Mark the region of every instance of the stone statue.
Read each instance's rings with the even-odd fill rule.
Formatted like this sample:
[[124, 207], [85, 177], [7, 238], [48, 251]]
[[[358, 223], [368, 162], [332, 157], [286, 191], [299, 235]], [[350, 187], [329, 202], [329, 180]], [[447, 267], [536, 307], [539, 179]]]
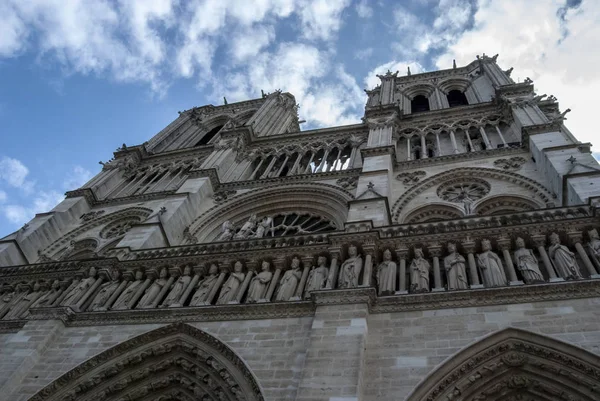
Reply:
[[313, 267], [309, 274], [306, 285], [304, 295], [304, 299], [310, 299], [310, 292], [323, 289], [325, 287], [326, 283], [329, 273], [329, 269], [327, 266], [327, 260], [325, 256], [319, 256], [317, 260], [317, 267]]
[[111, 281], [104, 283], [100, 286], [100, 291], [96, 295], [90, 305], [89, 310], [94, 311], [106, 310], [106, 307], [104, 306], [112, 294], [116, 291], [120, 284], [120, 274], [119, 270], [114, 270], [113, 275], [112, 273]]
[[245, 277], [245, 273], [243, 273], [243, 266], [241, 262], [237, 261], [234, 266], [234, 272], [230, 274], [228, 279], [223, 286], [217, 301], [217, 304], [226, 304], [231, 301], [234, 301], [237, 294], [237, 291], [243, 281]]
[[147, 308], [151, 308], [155, 298], [159, 295], [163, 288], [167, 283], [167, 269], [163, 267], [160, 271], [159, 278], [155, 279], [153, 283], [146, 289], [144, 294], [138, 304], [136, 308], [140, 308], [142, 309]]
[[392, 261], [392, 254], [390, 250], [386, 249], [383, 254], [383, 261], [379, 265], [377, 269], [376, 276], [378, 288], [378, 295], [387, 295], [394, 294], [395, 290], [396, 282], [396, 274], [397, 268], [396, 263]]
[[268, 289], [268, 285], [271, 281], [273, 275], [270, 271], [270, 263], [267, 261], [263, 261], [261, 265], [261, 272], [251, 279], [248, 294], [246, 299], [246, 303], [253, 303], [257, 302], [261, 299], [265, 298]]
[[26, 294], [15, 302], [13, 304], [8, 312], [4, 317], [5, 320], [18, 319], [28, 310], [29, 306], [35, 302], [42, 294], [40, 283], [36, 282], [33, 286], [33, 291], [27, 294]]
[[595, 261], [597, 266], [600, 266], [600, 237], [596, 229], [591, 229], [588, 233], [590, 240], [587, 245], [591, 256], [593, 261]]
[[447, 282], [448, 290], [455, 290], [468, 289], [468, 283], [466, 271], [465, 258], [457, 252], [455, 243], [449, 242], [447, 247], [449, 255], [444, 258], [444, 267], [446, 271]]
[[489, 240], [485, 239], [482, 242], [482, 253], [478, 255], [478, 264], [482, 272], [483, 281], [486, 287], [494, 287], [507, 285], [507, 281], [502, 262], [498, 255], [491, 250], [491, 244]]
[[167, 307], [174, 304], [178, 304], [182, 295], [191, 281], [191, 266], [186, 266], [183, 273], [172, 286], [170, 291], [165, 299], [161, 305], [161, 307]]
[[580, 272], [580, 270], [575, 258], [575, 254], [568, 249], [568, 247], [561, 245], [559, 235], [553, 232], [550, 236], [550, 242], [551, 244], [548, 250], [548, 253], [553, 262], [558, 274], [565, 279], [579, 279], [583, 278]]
[[243, 224], [243, 225], [238, 232], [234, 235], [234, 239], [244, 239], [248, 238], [252, 235], [255, 230], [256, 226], [256, 221], [257, 219], [256, 214], [252, 214], [246, 223]]
[[62, 291], [59, 280], [54, 280], [51, 285], [51, 288], [47, 291], [30, 306], [30, 308], [37, 307], [49, 307], [53, 305], [53, 304], [58, 298], [61, 295]]
[[81, 296], [83, 296], [86, 292], [94, 283], [96, 279], [97, 273], [95, 267], [90, 267], [88, 277], [82, 280], [70, 290], [66, 297], [62, 301], [60, 304], [62, 306], [69, 306], [75, 304]]
[[349, 257], [342, 263], [339, 274], [338, 281], [338, 288], [353, 288], [358, 287], [358, 283], [360, 274], [363, 266], [363, 261], [361, 255], [359, 255], [356, 246], [350, 245], [348, 249]]
[[415, 248], [415, 257], [412, 262], [410, 266], [411, 286], [410, 285], [411, 292], [415, 293], [422, 292], [429, 292], [429, 279], [430, 265], [428, 261], [424, 258], [423, 252], [421, 248]]
[[284, 274], [281, 280], [280, 285], [276, 297], [276, 301], [288, 301], [292, 297], [293, 297], [300, 281], [302, 274], [300, 267], [300, 258], [294, 257], [291, 263], [291, 269], [287, 270]]
[[255, 237], [257, 238], [261, 238], [265, 236], [266, 231], [270, 229], [272, 224], [272, 218], [268, 216], [262, 219], [258, 224], [256, 230]]
[[232, 239], [234, 234], [234, 230], [232, 222], [228, 220], [223, 223], [222, 228], [222, 232], [218, 239], [218, 241], [227, 241]]
[[11, 292], [6, 292], [0, 299], [0, 319], [7, 312], [12, 304], [12, 303], [15, 298], [15, 292], [13, 291], [9, 291]]
[[215, 264], [211, 264], [209, 270], [209, 274], [201, 280], [198, 284], [197, 289], [193, 295], [190, 302], [190, 306], [204, 305], [208, 303], [208, 296], [211, 291], [213, 286], [216, 282], [218, 278], [218, 268]]
[[515, 240], [517, 249], [514, 253], [514, 260], [515, 264], [522, 275], [525, 282], [529, 284], [544, 282], [544, 279], [539, 267], [539, 263], [532, 250], [525, 248], [525, 241], [520, 237]]
[[472, 214], [472, 205], [474, 201], [469, 197], [467, 193], [463, 193], [461, 196], [461, 201], [462, 199], [463, 206], [465, 213], [466, 217]]
[[144, 281], [142, 271], [139, 270], [135, 272], [135, 281], [131, 282], [120, 295], [110, 309], [115, 310], [124, 310], [129, 309], [129, 303], [138, 290], [142, 285]]

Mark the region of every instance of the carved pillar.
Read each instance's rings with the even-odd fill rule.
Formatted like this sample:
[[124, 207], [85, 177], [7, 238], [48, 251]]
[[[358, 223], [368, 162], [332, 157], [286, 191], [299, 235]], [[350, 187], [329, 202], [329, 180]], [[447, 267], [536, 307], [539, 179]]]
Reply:
[[567, 234], [569, 238], [574, 245], [576, 250], [584, 264], [590, 275], [590, 278], [600, 278], [600, 275], [597, 273], [595, 268], [584, 249], [581, 243], [582, 241], [582, 232], [578, 231], [574, 231], [572, 232], [568, 232]]
[[549, 278], [549, 282], [555, 282], [564, 281], [563, 277], [557, 277], [553, 266], [550, 260], [546, 251], [545, 246], [546, 241], [545, 236], [540, 234], [541, 235], [533, 235], [532, 238], [535, 244], [542, 259], [547, 273]]
[[[227, 269], [225, 268], [221, 268], [220, 273], [218, 277], [216, 282], [211, 289], [206, 299], [205, 304], [207, 305], [211, 305], [213, 301], [218, 290], [219, 290], [223, 283], [225, 279], [227, 273]], [[231, 263], [225, 263], [225, 266], [227, 266]]]
[[70, 284], [66, 284], [69, 282], [61, 282], [62, 294], [53, 302], [51, 306], [59, 306], [64, 299], [73, 288], [79, 283], [79, 279], [74, 279]]
[[298, 151], [296, 160], [295, 161], [292, 167], [288, 173], [287, 175], [292, 175], [296, 174], [296, 170], [297, 170], [301, 160], [303, 156], [303, 153], [299, 151]]
[[432, 255], [433, 259], [434, 286], [431, 292], [437, 292], [446, 291], [442, 284], [440, 266], [439, 262], [439, 258], [441, 255], [441, 245], [437, 243], [428, 246], [428, 252]]
[[368, 287], [372, 285], [372, 280], [373, 272], [372, 274], [373, 264], [373, 260], [374, 246], [362, 246], [365, 253], [365, 257], [364, 268], [363, 274], [362, 287]]
[[145, 291], [150, 285], [152, 282], [152, 278], [151, 278], [149, 273], [148, 273], [145, 281], [135, 293], [127, 305], [128, 309], [132, 309]]
[[301, 278], [297, 288], [294, 295], [290, 300], [293, 301], [297, 301], [302, 299], [302, 295], [305, 287], [309, 272], [314, 260], [313, 256], [304, 256], [302, 258], [303, 270]]
[[274, 155], [273, 155], [271, 161], [263, 173], [259, 178], [260, 179], [266, 178], [270, 172], [270, 171], [275, 163], [278, 159], [278, 156]]
[[435, 134], [436, 138], [437, 154], [437, 156], [442, 156], [443, 154], [440, 141], [439, 134], [437, 131]]
[[278, 170], [275, 175], [275, 177], [279, 177], [281, 172], [286, 165], [289, 159], [289, 155], [287, 153], [283, 162]]
[[184, 291], [178, 302], [177, 302], [173, 304], [169, 306], [171, 307], [179, 307], [184, 306], [186, 301], [193, 290], [197, 284], [200, 278], [200, 274], [206, 269], [196, 267], [198, 268], [194, 268], [194, 273], [195, 273], [190, 283]]
[[458, 153], [459, 153], [457, 146], [457, 144], [455, 134], [453, 130], [450, 130], [450, 136], [453, 149], [453, 153], [457, 154]]
[[284, 269], [285, 265], [285, 259], [283, 258], [279, 258], [275, 260], [275, 271], [270, 284], [265, 298], [266, 298], [267, 302], [270, 302], [271, 300], [277, 284], [281, 275], [281, 271]]
[[475, 150], [472, 143], [468, 129], [465, 131], [464, 132], [465, 136], [470, 147], [470, 152], [474, 152]]
[[469, 273], [471, 280], [471, 284], [470, 288], [475, 289], [484, 288], [479, 279], [477, 268], [474, 256], [475, 248], [475, 243], [472, 241], [465, 241], [461, 243], [463, 247], [467, 253], [467, 257], [469, 269]]
[[502, 252], [505, 263], [505, 269], [507, 274], [509, 278], [509, 285], [524, 285], [523, 281], [519, 280], [517, 276], [510, 252], [511, 248], [511, 238], [498, 238], [497, 241], [499, 248]]
[[305, 174], [313, 173], [311, 164], [313, 161], [316, 154], [316, 152], [311, 151], [311, 156], [304, 171], [302, 172]]
[[124, 275], [124, 279], [119, 285], [115, 291], [111, 295], [107, 301], [101, 308], [101, 310], [109, 310], [118, 297], [133, 277], [131, 272], [130, 272], [126, 275]]
[[256, 167], [251, 174], [249, 178], [249, 180], [254, 180], [255, 178], [255, 176], [259, 169], [262, 165], [264, 163], [265, 159], [264, 157], [261, 157], [261, 159], [257, 166]]
[[479, 129], [483, 140], [486, 145], [486, 149], [488, 149], [488, 150], [492, 148], [491, 142], [490, 142], [488, 137], [483, 126], [480, 126]]
[[231, 303], [240, 303], [242, 299], [244, 294], [248, 288], [250, 282], [254, 273], [256, 272], [257, 262], [255, 261], [249, 261], [247, 264], [247, 268], [248, 270], [244, 280], [239, 288], [234, 301], [229, 302]]
[[407, 137], [406, 139], [407, 145], [407, 160], [411, 160], [412, 159], [411, 156], [412, 155], [411, 150], [411, 137]]
[[75, 311], [80, 311], [84, 309], [83, 307], [85, 303], [98, 288], [102, 283], [104, 280], [103, 276], [99, 276], [95, 281], [94, 283], [82, 297], [78, 300], [76, 304], [71, 306], [71, 308]]
[[507, 144], [503, 135], [501, 131], [497, 125], [496, 124], [495, 128], [505, 148], [506, 146], [507, 148]]
[[336, 287], [336, 283], [338, 274], [338, 261], [340, 257], [340, 248], [335, 248], [333, 249], [329, 249], [331, 256], [331, 264], [330, 268], [329, 275], [325, 289], [333, 289]]
[[165, 284], [157, 296], [153, 301], [150, 307], [151, 308], [156, 308], [160, 302], [165, 296], [170, 289], [176, 277], [175, 278], [176, 273], [174, 272], [170, 272], [170, 276]]
[[408, 294], [407, 288], [406, 277], [406, 261], [408, 254], [408, 248], [404, 247], [400, 247], [396, 249], [396, 253], [399, 261], [399, 290], [395, 294]]
[[427, 152], [425, 136], [425, 134], [424, 132], [421, 136], [420, 134], [421, 150], [421, 158], [423, 158], [423, 159], [428, 157]]

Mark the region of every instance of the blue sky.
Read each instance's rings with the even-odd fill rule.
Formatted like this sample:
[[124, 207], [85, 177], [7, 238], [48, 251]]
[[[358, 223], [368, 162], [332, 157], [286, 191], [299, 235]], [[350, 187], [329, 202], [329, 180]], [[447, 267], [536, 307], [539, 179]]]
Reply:
[[80, 186], [100, 170], [99, 160], [107, 161], [119, 144], [141, 144], [177, 117], [177, 111], [209, 103], [221, 104], [224, 95], [231, 102], [260, 96], [261, 88], [267, 92], [279, 89], [293, 93], [300, 105], [300, 117], [307, 120], [303, 129], [359, 122], [364, 105], [364, 89], [377, 85], [376, 73], [399, 70], [404, 75], [408, 65], [413, 73], [451, 67], [454, 58], [460, 66], [473, 60], [477, 54], [500, 54], [499, 63], [503, 68], [514, 67], [513, 79], [532, 78], [539, 93], [555, 94], [563, 109], [571, 107], [567, 125], [581, 141], [595, 141], [594, 125], [595, 105], [591, 93], [600, 93], [600, 2], [592, 0], [414, 0], [410, 1], [356, 0], [157, 0], [0, 0], [0, 237], [15, 230], [38, 213], [48, 211], [63, 198], [64, 191]]

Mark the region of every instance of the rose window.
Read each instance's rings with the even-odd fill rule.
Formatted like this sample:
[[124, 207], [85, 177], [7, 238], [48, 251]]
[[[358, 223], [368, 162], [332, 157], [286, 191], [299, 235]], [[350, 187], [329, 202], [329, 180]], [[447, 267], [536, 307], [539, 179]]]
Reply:
[[457, 183], [455, 182], [441, 185], [437, 191], [437, 195], [442, 199], [451, 202], [458, 203], [462, 203], [466, 200], [475, 201], [484, 197], [490, 192], [490, 184], [484, 180], [472, 178], [467, 181]]

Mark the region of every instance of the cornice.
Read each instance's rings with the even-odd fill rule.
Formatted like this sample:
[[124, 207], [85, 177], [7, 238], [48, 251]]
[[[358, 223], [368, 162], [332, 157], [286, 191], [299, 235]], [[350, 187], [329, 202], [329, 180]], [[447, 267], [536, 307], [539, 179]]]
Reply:
[[514, 83], [505, 85], [497, 86], [496, 89], [496, 97], [499, 98], [503, 96], [512, 95], [524, 95], [532, 93], [534, 91], [534, 87], [531, 83], [523, 82], [521, 83]]
[[[448, 77], [458, 75], [463, 75], [468, 74], [474, 70], [474, 69], [479, 67], [480, 60], [475, 60], [465, 66], [456, 68], [446, 69], [429, 72], [426, 72], [402, 76], [395, 77], [396, 84], [408, 84], [425, 80], [435, 78]], [[486, 62], [488, 59], [481, 59], [481, 62]]]
[[235, 190], [258, 187], [263, 187], [264, 185], [277, 184], [282, 184], [299, 183], [320, 181], [338, 178], [358, 176], [362, 170], [361, 168], [317, 173], [293, 175], [291, 176], [268, 178], [255, 180], [241, 181], [223, 183], [219, 185], [219, 190]]
[[384, 155], [393, 155], [395, 152], [395, 146], [393, 145], [389, 145], [387, 146], [369, 147], [361, 149], [360, 151], [362, 156], [365, 157], [377, 156]]
[[311, 298], [316, 306], [329, 305], [360, 304], [360, 303], [367, 304], [371, 308], [376, 303], [377, 295], [374, 287], [358, 287], [360, 288], [349, 289], [325, 290], [315, 291], [311, 293]]
[[488, 159], [492, 157], [504, 157], [511, 156], [528, 152], [528, 145], [525, 141], [518, 147], [509, 147], [497, 148], [489, 150], [485, 150], [438, 156], [416, 160], [403, 161], [395, 163], [394, 168], [405, 170], [425, 167], [464, 161], [471, 160], [475, 160]]
[[330, 136], [333, 137], [338, 137], [342, 135], [362, 134], [367, 135], [369, 131], [369, 127], [362, 123], [343, 126], [329, 127], [303, 131], [282, 134], [263, 137], [257, 137], [253, 138], [253, 145], [268, 145], [272, 143], [283, 144], [291, 143], [295, 144], [299, 141], [310, 140], [321, 140]]
[[534, 135], [557, 131], [560, 132], [562, 131], [562, 122], [549, 122], [545, 123], [522, 127], [522, 133], [530, 137]]
[[0, 334], [13, 333], [20, 331], [27, 322], [27, 320], [23, 319], [19, 319], [21, 320], [0, 320]]
[[484, 116], [495, 113], [502, 114], [496, 101], [489, 101], [491, 102], [477, 103], [458, 107], [437, 109], [416, 113], [401, 114], [400, 118], [401, 122], [400, 123], [401, 128], [405, 128], [403, 124], [422, 125], [428, 125], [434, 122], [433, 120], [439, 120], [446, 121], [450, 119], [455, 120], [472, 117], [473, 114]]

